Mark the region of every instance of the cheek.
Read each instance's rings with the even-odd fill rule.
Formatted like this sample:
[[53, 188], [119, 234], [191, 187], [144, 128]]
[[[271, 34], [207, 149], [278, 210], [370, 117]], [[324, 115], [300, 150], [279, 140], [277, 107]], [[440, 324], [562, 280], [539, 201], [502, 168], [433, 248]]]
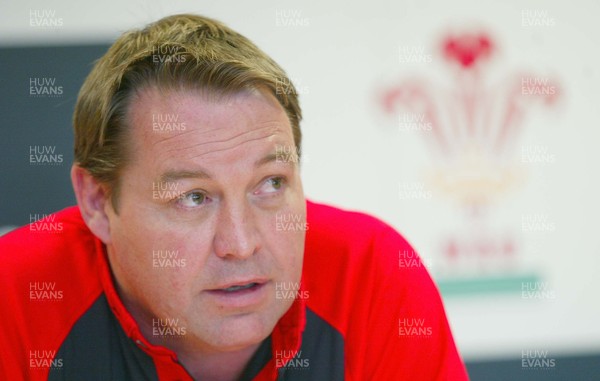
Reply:
[[268, 220], [263, 222], [264, 239], [267, 240], [266, 245], [270, 252], [274, 254], [281, 280], [286, 281], [295, 282], [299, 281], [301, 273], [303, 260], [305, 237], [307, 226], [303, 209], [290, 209], [292, 208], [279, 211], [275, 216], [271, 216]]
[[131, 285], [141, 291], [166, 296], [174, 301], [183, 302], [187, 297], [186, 293], [192, 292], [197, 284], [207, 251], [206, 239], [195, 231], [184, 231], [180, 227], [174, 228], [172, 224], [162, 224], [159, 219], [154, 219], [150, 216], [138, 217], [134, 219], [127, 219], [125, 214], [114, 227], [113, 234], [114, 238], [113, 243], [117, 255], [115, 259], [123, 273], [127, 274]]
[[210, 248], [207, 244], [209, 241], [198, 234], [193, 232], [187, 233], [181, 231], [167, 230], [164, 233], [156, 235], [147, 248], [152, 254], [152, 266], [153, 274], [169, 284], [170, 288], [173, 292], [181, 293], [193, 291], [199, 285], [202, 278], [202, 274]]

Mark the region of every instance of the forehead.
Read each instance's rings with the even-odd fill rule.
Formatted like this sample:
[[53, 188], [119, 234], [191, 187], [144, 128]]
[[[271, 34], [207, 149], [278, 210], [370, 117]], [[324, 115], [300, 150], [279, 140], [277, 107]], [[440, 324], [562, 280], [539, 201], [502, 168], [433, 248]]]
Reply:
[[230, 122], [232, 128], [240, 128], [249, 127], [253, 124], [263, 122], [269, 119], [280, 122], [285, 121], [289, 127], [289, 121], [283, 108], [274, 96], [268, 92], [254, 89], [244, 90], [238, 92], [225, 94], [217, 94], [207, 91], [191, 89], [165, 90], [150, 86], [135, 92], [130, 102], [127, 118], [129, 122], [135, 126], [144, 128], [144, 132], [153, 132], [152, 136], [168, 136], [170, 132], [183, 130], [164, 128], [152, 124], [146, 125], [148, 121], [154, 122], [169, 121], [173, 122], [179, 119], [185, 119], [190, 122], [197, 122], [208, 126]]
[[162, 91], [153, 87], [140, 90], [132, 99], [129, 107], [128, 122], [132, 132], [134, 156], [146, 156], [145, 153], [151, 153], [155, 159], [167, 160], [171, 157], [186, 158], [221, 156], [254, 148], [261, 144], [276, 144], [293, 145], [293, 137], [290, 122], [283, 108], [270, 93], [256, 90], [240, 92], [219, 97], [196, 90], [172, 90]]

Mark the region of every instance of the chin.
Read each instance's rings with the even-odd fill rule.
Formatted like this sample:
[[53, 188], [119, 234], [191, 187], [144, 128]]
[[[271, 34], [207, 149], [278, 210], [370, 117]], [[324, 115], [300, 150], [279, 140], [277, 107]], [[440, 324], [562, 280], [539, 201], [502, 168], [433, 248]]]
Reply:
[[260, 343], [270, 335], [278, 319], [270, 318], [259, 313], [254, 312], [245, 314], [230, 316], [223, 319], [217, 326], [215, 334], [210, 342], [211, 346], [220, 351], [233, 351], [242, 349]]

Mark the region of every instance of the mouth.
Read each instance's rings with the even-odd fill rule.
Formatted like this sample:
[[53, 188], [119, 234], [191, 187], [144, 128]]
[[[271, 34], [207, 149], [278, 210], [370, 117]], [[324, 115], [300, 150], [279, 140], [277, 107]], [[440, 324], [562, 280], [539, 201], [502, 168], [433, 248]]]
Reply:
[[215, 290], [213, 291], [221, 291], [229, 293], [235, 292], [243, 290], [247, 290], [257, 286], [260, 284], [256, 282], [251, 282], [249, 283], [240, 285], [236, 285], [228, 287]]
[[227, 282], [217, 286], [207, 291], [215, 291], [234, 292], [242, 290], [250, 289], [250, 288], [259, 286], [265, 283], [267, 283], [268, 279], [258, 278], [249, 278], [249, 279]]
[[235, 309], [244, 308], [263, 303], [268, 295], [267, 287], [268, 281], [263, 279], [251, 279], [253, 280], [239, 281], [224, 284], [212, 289], [206, 290], [206, 293], [220, 306], [224, 308], [231, 308]]

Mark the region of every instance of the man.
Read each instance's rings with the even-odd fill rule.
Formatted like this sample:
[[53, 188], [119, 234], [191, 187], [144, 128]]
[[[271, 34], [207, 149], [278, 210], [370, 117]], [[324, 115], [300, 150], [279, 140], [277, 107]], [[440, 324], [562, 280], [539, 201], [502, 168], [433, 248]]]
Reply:
[[466, 380], [466, 373], [454, 345], [438, 292], [422, 266], [398, 267], [398, 254], [413, 249], [397, 232], [375, 218], [305, 201], [299, 174], [300, 128], [301, 113], [296, 91], [283, 70], [247, 39], [212, 19], [190, 15], [167, 16], [142, 30], [125, 33], [97, 63], [81, 89], [74, 113], [75, 159], [71, 174], [78, 205], [44, 219], [55, 224], [53, 233], [44, 234], [32, 225], [16, 230], [0, 239], [3, 319], [1, 373], [10, 380]]

